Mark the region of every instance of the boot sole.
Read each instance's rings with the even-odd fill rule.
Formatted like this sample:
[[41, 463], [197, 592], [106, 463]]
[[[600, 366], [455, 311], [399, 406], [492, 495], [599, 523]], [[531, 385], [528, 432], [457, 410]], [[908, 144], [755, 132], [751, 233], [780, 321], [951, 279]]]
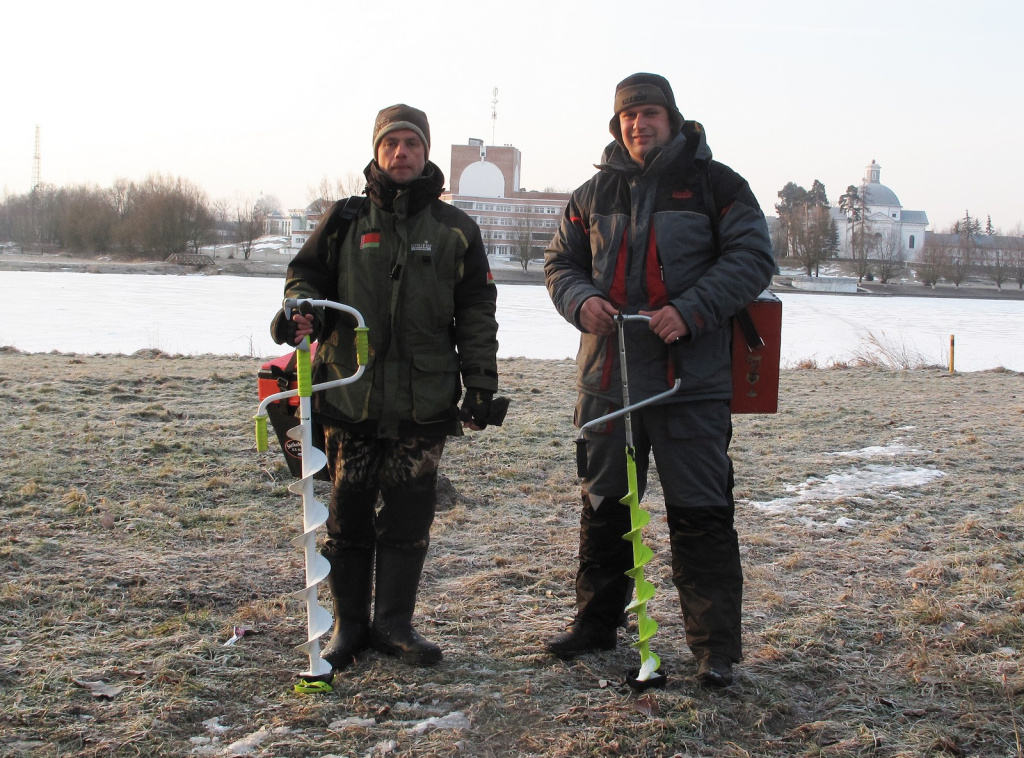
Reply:
[[420, 653], [411, 653], [379, 641], [375, 641], [370, 645], [376, 651], [391, 657], [396, 658], [408, 664], [418, 666], [427, 666], [435, 664], [439, 662], [443, 659], [443, 653], [439, 650]]
[[570, 650], [559, 650], [546, 645], [546, 648], [549, 653], [562, 660], [571, 660], [577, 657], [591, 653], [612, 651], [616, 649], [616, 643], [610, 644], [597, 644]]

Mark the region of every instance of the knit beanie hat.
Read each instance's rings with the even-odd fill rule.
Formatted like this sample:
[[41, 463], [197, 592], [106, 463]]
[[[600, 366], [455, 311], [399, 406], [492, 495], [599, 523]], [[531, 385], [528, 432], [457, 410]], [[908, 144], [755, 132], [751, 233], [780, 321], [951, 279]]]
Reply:
[[373, 135], [373, 147], [374, 157], [376, 157], [378, 147], [382, 139], [389, 133], [396, 130], [407, 129], [411, 130], [419, 136], [425, 147], [425, 155], [429, 158], [430, 140], [429, 126], [426, 114], [422, 111], [404, 104], [397, 104], [381, 110], [376, 117]]
[[672, 89], [668, 81], [663, 76], [647, 73], [636, 73], [621, 81], [616, 88], [614, 102], [614, 115], [609, 124], [610, 132], [621, 145], [622, 139], [619, 117], [620, 112], [630, 107], [652, 104], [664, 106], [668, 112], [672, 137], [680, 131], [684, 119], [677, 107]]

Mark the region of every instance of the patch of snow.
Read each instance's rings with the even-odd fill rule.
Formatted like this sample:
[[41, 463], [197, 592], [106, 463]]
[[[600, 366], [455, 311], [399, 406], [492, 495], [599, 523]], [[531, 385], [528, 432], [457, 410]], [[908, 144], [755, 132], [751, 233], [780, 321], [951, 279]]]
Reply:
[[224, 754], [231, 756], [247, 755], [257, 750], [264, 741], [271, 735], [271, 731], [265, 726], [258, 730], [232, 743], [225, 748]]
[[377, 721], [373, 718], [361, 718], [352, 716], [330, 722], [328, 729], [336, 731], [351, 728], [366, 728], [374, 726]]
[[408, 730], [410, 734], [417, 735], [422, 734], [437, 729], [451, 730], [460, 729], [469, 729], [471, 725], [469, 720], [462, 711], [455, 711], [443, 717], [431, 717], [419, 722]]
[[795, 494], [769, 501], [750, 501], [750, 505], [770, 513], [782, 513], [803, 505], [819, 502], [832, 502], [839, 499], [860, 497], [893, 490], [921, 486], [944, 476], [944, 472], [926, 468], [908, 468], [870, 464], [861, 469], [852, 466], [847, 472], [832, 474], [824, 478], [812, 477], [802, 483], [786, 486], [786, 491]]
[[918, 449], [905, 446], [896, 441], [886, 446], [870, 446], [859, 450], [825, 453], [829, 456], [855, 458], [860, 458], [865, 459], [883, 457], [893, 458], [905, 455], [927, 455], [932, 453], [932, 451]]
[[202, 724], [210, 733], [217, 734], [221, 734], [230, 730], [232, 728], [220, 724], [220, 717], [213, 717], [202, 722]]

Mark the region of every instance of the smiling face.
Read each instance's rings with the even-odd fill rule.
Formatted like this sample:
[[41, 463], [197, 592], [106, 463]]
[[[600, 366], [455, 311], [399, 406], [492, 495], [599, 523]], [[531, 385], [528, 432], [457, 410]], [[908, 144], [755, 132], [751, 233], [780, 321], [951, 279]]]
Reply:
[[650, 104], [622, 110], [619, 114], [619, 123], [623, 143], [633, 160], [643, 166], [645, 157], [653, 148], [667, 144], [671, 139], [671, 127], [668, 111], [664, 106]]
[[426, 164], [426, 148], [419, 136], [412, 129], [397, 129], [386, 134], [381, 140], [377, 149], [377, 162], [386, 175], [397, 184], [406, 184], [422, 174]]

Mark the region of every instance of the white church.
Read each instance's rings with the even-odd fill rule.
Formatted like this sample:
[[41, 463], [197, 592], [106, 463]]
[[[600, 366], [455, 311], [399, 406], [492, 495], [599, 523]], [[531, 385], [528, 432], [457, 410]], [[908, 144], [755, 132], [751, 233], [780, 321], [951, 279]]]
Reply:
[[[867, 226], [871, 233], [886, 237], [895, 229], [902, 237], [904, 259], [908, 261], [919, 260], [925, 241], [925, 230], [929, 222], [925, 211], [904, 209], [895, 193], [888, 187], [880, 183], [881, 166], [873, 160], [867, 167], [864, 179], [858, 190], [865, 206]], [[853, 230], [846, 213], [835, 205], [830, 210], [831, 216], [835, 220], [840, 240], [840, 257], [847, 258], [852, 257], [851, 239]]]

